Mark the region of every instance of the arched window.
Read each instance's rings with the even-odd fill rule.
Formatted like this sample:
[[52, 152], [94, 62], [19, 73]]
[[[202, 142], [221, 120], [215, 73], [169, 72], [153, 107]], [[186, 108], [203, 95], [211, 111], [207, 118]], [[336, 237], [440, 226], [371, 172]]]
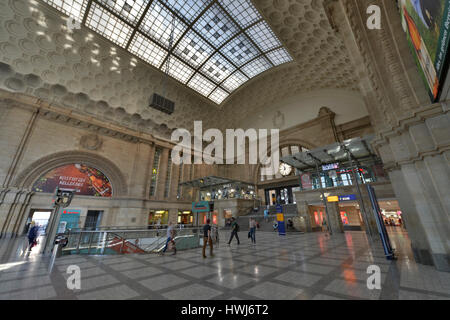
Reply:
[[[295, 175], [299, 175], [296, 169], [286, 165], [280, 168], [279, 164], [273, 164], [276, 169], [276, 173], [273, 175], [269, 175], [263, 174], [262, 170], [264, 166], [259, 167], [258, 175], [261, 182], [275, 179], [279, 179], [290, 176]], [[306, 152], [310, 150], [300, 145], [287, 145], [280, 147], [279, 153], [280, 158], [286, 156], [295, 154], [301, 152]], [[272, 157], [269, 157], [270, 164], [272, 161]]]

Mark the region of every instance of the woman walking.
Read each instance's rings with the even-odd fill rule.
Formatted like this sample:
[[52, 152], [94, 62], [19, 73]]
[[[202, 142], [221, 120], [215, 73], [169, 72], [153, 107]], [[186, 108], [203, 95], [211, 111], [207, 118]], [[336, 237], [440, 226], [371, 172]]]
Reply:
[[252, 243], [256, 244], [256, 239], [255, 235], [256, 231], [256, 222], [254, 218], [250, 218], [249, 223], [250, 235]]

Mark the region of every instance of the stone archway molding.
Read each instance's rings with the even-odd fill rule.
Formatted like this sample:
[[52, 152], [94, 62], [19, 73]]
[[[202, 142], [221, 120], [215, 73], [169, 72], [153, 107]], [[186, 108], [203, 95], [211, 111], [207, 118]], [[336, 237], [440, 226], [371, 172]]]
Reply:
[[[280, 140], [279, 148], [280, 150], [285, 147], [299, 145], [297, 146], [302, 146], [311, 150], [317, 147], [309, 142], [306, 141], [301, 139], [295, 139], [291, 138], [289, 139], [285, 139], [281, 141]], [[255, 166], [253, 173], [253, 180], [255, 185], [258, 185], [260, 181], [259, 180], [259, 171], [262, 166], [262, 164], [260, 164], [265, 162], [267, 158], [264, 158], [259, 162], [257, 166]]]
[[103, 172], [107, 176], [111, 183], [113, 188], [113, 197], [122, 197], [127, 195], [128, 190], [126, 180], [120, 169], [110, 160], [97, 154], [83, 151], [74, 150], [55, 153], [44, 157], [34, 162], [21, 172], [15, 179], [13, 185], [22, 188], [31, 189], [35, 181], [48, 172], [58, 167], [75, 163], [82, 163], [96, 168]]

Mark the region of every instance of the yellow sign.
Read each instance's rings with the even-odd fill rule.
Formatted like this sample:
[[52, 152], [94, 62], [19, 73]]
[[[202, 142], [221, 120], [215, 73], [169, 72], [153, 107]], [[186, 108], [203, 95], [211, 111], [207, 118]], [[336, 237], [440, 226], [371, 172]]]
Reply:
[[339, 200], [338, 196], [329, 196], [328, 198], [327, 196], [327, 201], [330, 202], [338, 202]]
[[282, 214], [277, 214], [277, 221], [281, 222], [284, 221], [284, 215]]

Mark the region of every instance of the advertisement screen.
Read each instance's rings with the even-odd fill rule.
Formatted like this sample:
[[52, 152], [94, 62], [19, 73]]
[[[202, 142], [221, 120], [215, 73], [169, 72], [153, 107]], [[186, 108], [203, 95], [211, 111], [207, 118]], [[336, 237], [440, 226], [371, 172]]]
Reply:
[[450, 35], [450, 21], [449, 8], [450, 0], [399, 0], [403, 28], [406, 32], [409, 43], [422, 77], [426, 83], [432, 102], [436, 102], [438, 99], [439, 91], [444, 80], [445, 74], [448, 47]]
[[57, 187], [74, 190], [76, 194], [81, 195], [104, 197], [112, 197], [112, 187], [107, 177], [100, 170], [81, 164], [70, 164], [52, 170], [37, 180], [34, 184], [32, 188], [33, 191], [38, 192], [53, 193]]

